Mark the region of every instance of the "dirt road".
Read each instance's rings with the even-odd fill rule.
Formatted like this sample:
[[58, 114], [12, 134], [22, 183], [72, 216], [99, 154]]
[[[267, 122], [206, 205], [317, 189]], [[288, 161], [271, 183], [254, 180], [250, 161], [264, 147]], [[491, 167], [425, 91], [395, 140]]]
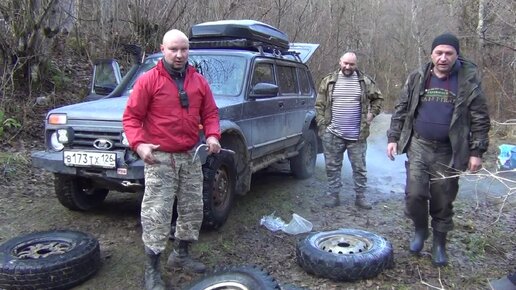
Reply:
[[[280, 166], [254, 175], [251, 193], [237, 199], [227, 223], [219, 230], [202, 233], [192, 252], [212, 269], [222, 266], [255, 264], [263, 267], [282, 284], [290, 283], [308, 289], [430, 289], [424, 283], [444, 289], [488, 289], [487, 280], [499, 277], [516, 268], [516, 256], [514, 196], [510, 196], [502, 211], [499, 197], [506, 195], [507, 189], [486, 179], [479, 182], [464, 179], [455, 207], [455, 229], [449, 237], [450, 266], [440, 270], [431, 266], [429, 254], [430, 245], [426, 245], [421, 259], [407, 254], [407, 241], [413, 228], [403, 215], [404, 155], [392, 162], [385, 157], [385, 129], [389, 122], [388, 116], [382, 115], [374, 121], [367, 157], [369, 184], [369, 198], [375, 203], [371, 211], [359, 211], [353, 205], [352, 185], [349, 163], [343, 169], [344, 182], [351, 190], [343, 193], [344, 205], [331, 210], [323, 209], [321, 199], [326, 181], [322, 156], [318, 157], [316, 175], [308, 180], [296, 180]], [[72, 212], [60, 205], [54, 195], [52, 175], [21, 166], [17, 170], [7, 173], [0, 183], [0, 243], [15, 236], [35, 231], [55, 229], [73, 229], [91, 233], [101, 242], [102, 266], [95, 276], [74, 289], [140, 289], [143, 273], [143, 250], [139, 217], [141, 194], [110, 194], [101, 208], [88, 212]], [[395, 267], [385, 271], [375, 278], [351, 283], [339, 283], [309, 275], [297, 265], [295, 253], [296, 244], [304, 235], [293, 236], [280, 232], [271, 232], [259, 224], [261, 217], [273, 213], [288, 222], [294, 212], [313, 222], [313, 231], [325, 231], [340, 228], [359, 228], [380, 234], [391, 242], [394, 249]], [[186, 289], [189, 284], [202, 277], [165, 269], [165, 277], [171, 289]], [[29, 156], [30, 144], [26, 144], [28, 149], [19, 154]], [[167, 253], [172, 249], [172, 242], [167, 249]]]

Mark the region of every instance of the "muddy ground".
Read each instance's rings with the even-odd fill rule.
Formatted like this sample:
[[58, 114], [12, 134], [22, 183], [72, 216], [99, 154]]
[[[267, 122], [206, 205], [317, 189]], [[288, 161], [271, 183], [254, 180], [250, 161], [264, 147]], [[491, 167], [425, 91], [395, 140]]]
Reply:
[[[280, 166], [256, 174], [253, 178], [252, 190], [245, 196], [238, 198], [226, 224], [216, 231], [203, 231], [192, 252], [212, 269], [222, 266], [255, 264], [264, 268], [282, 284], [290, 284], [309, 289], [489, 289], [488, 281], [502, 276], [516, 269], [516, 228], [514, 182], [504, 181], [512, 190], [493, 178], [468, 176], [462, 177], [460, 193], [455, 204], [455, 230], [449, 236], [450, 265], [442, 269], [433, 268], [430, 261], [430, 242], [425, 245], [422, 257], [414, 257], [407, 252], [407, 242], [413, 227], [403, 214], [404, 155], [391, 162], [385, 156], [385, 129], [390, 119], [382, 114], [373, 124], [373, 134], [369, 141], [368, 155], [369, 199], [375, 203], [371, 211], [358, 210], [354, 207], [352, 190], [341, 193], [345, 205], [332, 209], [324, 209], [322, 205], [325, 182], [324, 159], [319, 155], [315, 177], [305, 180], [296, 180]], [[13, 237], [35, 231], [58, 229], [73, 229], [91, 233], [101, 242], [102, 266], [94, 277], [74, 289], [141, 289], [143, 272], [143, 250], [139, 217], [141, 194], [111, 193], [101, 208], [88, 212], [73, 212], [61, 206], [53, 194], [53, 175], [31, 168], [30, 163], [30, 151], [42, 149], [41, 141], [20, 140], [11, 148], [5, 148], [2, 160], [2, 178], [0, 182], [0, 243]], [[313, 223], [313, 231], [325, 231], [340, 228], [358, 228], [380, 234], [393, 244], [395, 265], [375, 278], [351, 283], [337, 282], [309, 275], [297, 264], [295, 254], [296, 242], [305, 235], [292, 236], [281, 232], [272, 232], [260, 225], [260, 218], [273, 212], [288, 223], [292, 213], [297, 213]], [[172, 289], [184, 289], [202, 276], [164, 269], [167, 285]], [[494, 174], [497, 148], [494, 144], [487, 155], [486, 168]], [[343, 178], [348, 188], [352, 188], [350, 168], [347, 163], [343, 171]], [[498, 142], [514, 144], [514, 140], [503, 139]], [[167, 249], [167, 255], [173, 247], [171, 242]]]

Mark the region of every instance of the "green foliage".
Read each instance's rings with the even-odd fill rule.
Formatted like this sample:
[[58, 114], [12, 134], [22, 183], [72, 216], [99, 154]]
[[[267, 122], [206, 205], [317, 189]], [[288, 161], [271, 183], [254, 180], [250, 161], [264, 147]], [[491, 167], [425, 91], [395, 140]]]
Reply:
[[468, 251], [468, 257], [469, 255], [471, 259], [479, 258], [477, 257], [482, 257], [485, 253], [485, 249], [488, 243], [488, 242], [485, 236], [473, 234], [473, 235], [468, 236], [466, 239], [466, 244]]
[[33, 87], [38, 86], [40, 90], [46, 91], [48, 90], [61, 91], [65, 90], [72, 81], [72, 79], [64, 73], [64, 72], [55, 61], [48, 59], [44, 59], [46, 60], [41, 60], [37, 67], [33, 67], [33, 74], [34, 74], [32, 79], [33, 83]]
[[[88, 54], [87, 48], [85, 47], [85, 43], [87, 43], [87, 39], [76, 37], [78, 36], [72, 35], [74, 36], [69, 36], [67, 40], [66, 41], [67, 50], [72, 53], [78, 55], [83, 56]], [[98, 56], [101, 57], [106, 57], [106, 55], [101, 55], [103, 56]]]
[[21, 127], [21, 123], [17, 120], [13, 118], [5, 118], [5, 112], [0, 110], [0, 138], [3, 138], [5, 128], [6, 129], [16, 129]]
[[72, 79], [63, 72], [56, 64], [52, 62], [52, 64], [50, 67], [50, 75], [51, 79], [54, 84], [56, 92], [57, 91], [61, 91], [65, 89], [68, 85], [72, 83]]
[[17, 172], [22, 172], [20, 171], [26, 170], [27, 166], [30, 166], [30, 161], [21, 153], [4, 152], [0, 152], [0, 177], [4, 179], [12, 177], [15, 177]]

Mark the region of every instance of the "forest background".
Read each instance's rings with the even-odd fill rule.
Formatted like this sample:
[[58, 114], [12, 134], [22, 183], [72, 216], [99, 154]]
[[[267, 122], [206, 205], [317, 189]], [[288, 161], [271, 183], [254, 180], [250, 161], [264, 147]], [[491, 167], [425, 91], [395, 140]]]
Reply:
[[[88, 93], [94, 59], [117, 57], [125, 70], [129, 68], [132, 57], [123, 50], [126, 45], [138, 45], [147, 53], [158, 51], [163, 34], [174, 27], [188, 33], [191, 26], [201, 22], [226, 19], [253, 19], [275, 26], [287, 33], [291, 42], [307, 42], [321, 44], [309, 63], [316, 84], [329, 72], [337, 68], [339, 57], [347, 50], [357, 51], [360, 68], [375, 79], [385, 98], [384, 113], [391, 112], [408, 73], [428, 61], [432, 39], [443, 32], [454, 32], [461, 40], [461, 54], [477, 63], [480, 69], [492, 119], [491, 142], [485, 165], [493, 169], [499, 143], [516, 143], [516, 0], [197, 0], [0, 0], [0, 184], [1, 240], [26, 232], [51, 228], [72, 228], [92, 233], [101, 240], [104, 265], [98, 275], [81, 289], [140, 289], [142, 255], [137, 218], [139, 202], [135, 196], [116, 196], [102, 209], [91, 214], [70, 211], [59, 205], [53, 194], [53, 180], [50, 174], [30, 167], [30, 151], [44, 148], [44, 118], [49, 109], [81, 101]], [[480, 197], [492, 197], [477, 189], [477, 183], [469, 182], [474, 188], [468, 196], [464, 186], [457, 205], [457, 229], [450, 244], [453, 265], [442, 272], [432, 266], [429, 259], [417, 259], [406, 253], [406, 240], [412, 228], [402, 217], [402, 185], [398, 185], [391, 171], [381, 175], [383, 169], [385, 132], [389, 117], [383, 114], [375, 120], [380, 138], [372, 139], [367, 152], [380, 152], [368, 163], [370, 183], [382, 189], [371, 195], [379, 204], [369, 214], [357, 213], [350, 205], [335, 211], [321, 210], [319, 191], [326, 181], [323, 169], [312, 179], [294, 182], [283, 175], [263, 175], [253, 186], [254, 194], [250, 194], [236, 206], [223, 232], [205, 233], [197, 250], [210, 265], [253, 262], [266, 267], [279, 281], [293, 282], [311, 289], [446, 289], [487, 289], [487, 279], [497, 278], [514, 269], [514, 242], [506, 236], [514, 231], [514, 194], [513, 182], [501, 206], [498, 199], [485, 205]], [[376, 279], [343, 285], [307, 275], [300, 267], [294, 267], [294, 237], [267, 235], [256, 222], [262, 215], [270, 213], [270, 205], [287, 201], [283, 214], [290, 217], [290, 210], [305, 209], [301, 213], [321, 230], [329, 230], [337, 224], [375, 230], [389, 238], [396, 250], [396, 267]], [[166, 273], [175, 285], [185, 285], [197, 277]], [[442, 287], [427, 287], [426, 281]], [[390, 224], [391, 219], [403, 222]]]
[[26, 133], [41, 137], [44, 114], [51, 108], [79, 101], [86, 96], [94, 60], [98, 58], [117, 57], [124, 63], [124, 58], [129, 62], [130, 57], [121, 49], [128, 44], [136, 44], [148, 53], [158, 50], [163, 34], [172, 27], [188, 32], [191, 26], [201, 22], [225, 19], [253, 19], [272, 25], [287, 33], [291, 42], [307, 42], [321, 44], [309, 63], [316, 83], [329, 72], [337, 68], [340, 55], [347, 50], [357, 51], [359, 59], [359, 67], [376, 80], [386, 99], [385, 112], [392, 111], [396, 98], [409, 72], [429, 60], [431, 42], [436, 35], [445, 32], [455, 33], [461, 41], [461, 54], [477, 63], [482, 73], [484, 90], [487, 94], [491, 116], [495, 123], [512, 123], [516, 109], [516, 1], [509, 0], [301, 0], [188, 0], [5, 0], [0, 3], [0, 136], [4, 144]]

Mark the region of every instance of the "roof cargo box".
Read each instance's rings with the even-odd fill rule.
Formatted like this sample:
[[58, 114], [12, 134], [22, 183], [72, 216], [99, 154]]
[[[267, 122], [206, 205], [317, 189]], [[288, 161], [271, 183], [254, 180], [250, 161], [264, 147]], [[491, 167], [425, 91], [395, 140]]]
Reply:
[[283, 32], [272, 26], [258, 21], [250, 20], [222, 20], [202, 23], [192, 26], [190, 33], [190, 40], [191, 48], [209, 47], [213, 48], [220, 47], [234, 47], [252, 49], [258, 49], [259, 46], [266, 51], [271, 51], [278, 50], [283, 52], [289, 50], [289, 45], [288, 36]]

